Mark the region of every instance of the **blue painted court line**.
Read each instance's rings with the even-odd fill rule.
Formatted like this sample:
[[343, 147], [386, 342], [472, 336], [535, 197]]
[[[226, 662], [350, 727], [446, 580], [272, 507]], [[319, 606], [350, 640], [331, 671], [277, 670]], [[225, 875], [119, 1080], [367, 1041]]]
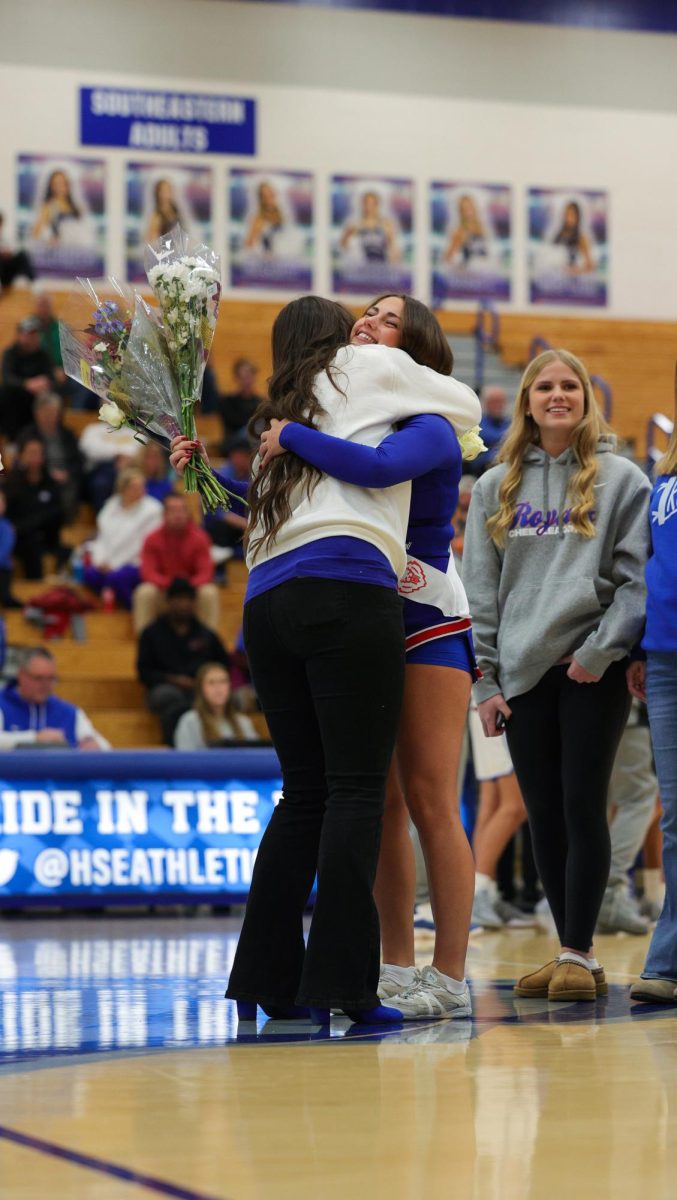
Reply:
[[95, 1157], [72, 1150], [33, 1136], [24, 1134], [0, 1124], [0, 1138], [9, 1142], [123, 1181], [136, 1184], [160, 1195], [181, 1200], [226, 1200], [225, 1196], [219, 1197], [178, 1186], [152, 1176], [142, 1174]]

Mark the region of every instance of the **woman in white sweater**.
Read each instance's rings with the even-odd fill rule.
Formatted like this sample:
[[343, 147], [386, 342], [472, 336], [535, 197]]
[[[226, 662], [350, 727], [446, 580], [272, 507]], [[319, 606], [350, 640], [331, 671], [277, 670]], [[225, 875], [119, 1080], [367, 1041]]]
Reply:
[[[339, 1008], [357, 1022], [401, 1020], [400, 1011], [379, 1005], [379, 923], [373, 896], [386, 779], [398, 727], [404, 679], [404, 629], [396, 583], [406, 564], [405, 540], [411, 488], [408, 480], [380, 490], [343, 483], [309, 466], [293, 454], [284, 454], [256, 476], [252, 490], [248, 561], [250, 572], [244, 614], [244, 636], [254, 682], [282, 768], [284, 791], [259, 848], [245, 919], [226, 995], [236, 1000], [241, 1018], [254, 1016], [256, 1002], [271, 1015], [304, 1015], [327, 1021], [330, 1008]], [[347, 347], [354, 321], [338, 304], [306, 296], [283, 309], [273, 328], [273, 373], [269, 387], [270, 400], [256, 415], [265, 419], [289, 419], [368, 446], [378, 446], [396, 422], [425, 412], [445, 417], [460, 434], [477, 423], [481, 411], [474, 392], [449, 376], [448, 347], [437, 322], [423, 305], [414, 305], [413, 320], [430, 349], [439, 345], [439, 370], [422, 367], [403, 351], [358, 336]], [[304, 949], [302, 917], [317, 871], [318, 887], [308, 944]], [[394, 296], [390, 318], [393, 328], [406, 325], [403, 302]], [[172, 464], [180, 470], [191, 448], [173, 445]]]
[[86, 547], [85, 556], [84, 583], [99, 594], [106, 588], [111, 589], [117, 601], [125, 608], [130, 608], [132, 594], [139, 582], [139, 566], [142, 545], [147, 535], [162, 524], [163, 508], [161, 503], [146, 494], [144, 474], [138, 467], [128, 467], [121, 471], [117, 480], [115, 494], [106, 502], [98, 515], [96, 537]]

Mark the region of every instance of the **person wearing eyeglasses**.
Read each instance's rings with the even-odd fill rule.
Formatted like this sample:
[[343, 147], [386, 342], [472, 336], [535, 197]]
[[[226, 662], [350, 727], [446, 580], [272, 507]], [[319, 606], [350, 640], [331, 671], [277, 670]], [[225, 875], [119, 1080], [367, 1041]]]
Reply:
[[0, 749], [21, 749], [28, 746], [59, 747], [91, 751], [110, 750], [112, 746], [95, 728], [83, 710], [53, 694], [53, 690], [58, 680], [55, 661], [47, 649], [35, 648], [27, 651], [19, 668], [16, 681], [8, 684], [0, 693]]

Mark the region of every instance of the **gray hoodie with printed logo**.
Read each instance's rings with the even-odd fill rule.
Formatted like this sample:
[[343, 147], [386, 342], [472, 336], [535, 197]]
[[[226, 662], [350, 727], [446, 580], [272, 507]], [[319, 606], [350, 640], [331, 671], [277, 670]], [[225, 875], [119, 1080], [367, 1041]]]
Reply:
[[507, 700], [534, 687], [550, 667], [571, 654], [589, 672], [600, 677], [612, 662], [626, 657], [641, 634], [645, 613], [644, 571], [649, 545], [648, 507], [651, 485], [642, 471], [631, 462], [615, 454], [613, 438], [603, 437], [598, 441], [599, 469], [595, 485], [594, 538], [585, 538], [573, 530], [566, 493], [577, 462], [571, 448], [555, 459], [534, 444], [525, 455], [514, 520], [504, 549], [496, 547], [486, 532], [486, 519], [497, 511], [499, 487], [508, 467], [502, 463], [481, 476], [473, 490], [465, 533], [462, 576], [468, 596], [477, 656], [484, 677], [474, 686], [477, 703], [501, 692]]

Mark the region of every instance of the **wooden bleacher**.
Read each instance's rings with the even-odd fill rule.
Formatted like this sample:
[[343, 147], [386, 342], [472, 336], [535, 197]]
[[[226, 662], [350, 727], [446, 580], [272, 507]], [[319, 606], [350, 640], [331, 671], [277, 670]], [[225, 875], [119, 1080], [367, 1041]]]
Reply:
[[[646, 427], [649, 417], [657, 411], [672, 413], [672, 391], [677, 341], [677, 323], [620, 321], [605, 318], [547, 317], [536, 314], [501, 314], [501, 353], [507, 363], [524, 366], [532, 338], [538, 334], [557, 346], [564, 346], [583, 358], [590, 370], [608, 379], [614, 394], [614, 427], [622, 438], [631, 441], [640, 457], [644, 455]], [[18, 645], [46, 644], [54, 651], [60, 674], [59, 694], [85, 708], [97, 726], [116, 748], [160, 745], [159, 724], [145, 708], [143, 692], [134, 675], [135, 642], [129, 613], [92, 613], [85, 617], [87, 641], [81, 644], [70, 638], [44, 643], [40, 631], [26, 622], [20, 612], [6, 613], [9, 642]], [[229, 388], [233, 362], [244, 355], [260, 366], [261, 391], [270, 372], [270, 329], [281, 303], [223, 300], [211, 359], [222, 391]], [[235, 561], [228, 566], [228, 585], [221, 590], [220, 632], [225, 644], [231, 648], [241, 620], [246, 574], [243, 564]], [[13, 339], [16, 322], [32, 310], [32, 294], [27, 288], [0, 295], [0, 350]], [[468, 334], [474, 329], [475, 311], [438, 313], [446, 333]], [[94, 531], [93, 512], [84, 505], [77, 523], [64, 532], [68, 544], [77, 545]], [[213, 451], [222, 435], [217, 418], [209, 416], [199, 419], [199, 435]], [[48, 582], [32, 583], [16, 579], [15, 592], [23, 601], [48, 586]], [[68, 412], [65, 420], [77, 432], [96, 417], [94, 413]], [[53, 291], [57, 316], [64, 307], [68, 293]], [[262, 719], [257, 721], [262, 733], [266, 731]]]
[[[135, 667], [136, 643], [130, 614], [121, 610], [109, 613], [98, 610], [84, 615], [86, 641], [78, 642], [70, 635], [60, 639], [44, 640], [41, 631], [18, 610], [5, 613], [8, 641], [13, 646], [45, 645], [54, 655], [60, 678], [58, 692], [62, 697], [83, 707], [101, 733], [117, 748], [161, 746], [158, 721], [145, 707], [144, 690], [137, 681]], [[241, 561], [228, 563], [228, 584], [220, 589], [220, 612], [219, 633], [226, 646], [232, 649], [240, 626], [247, 571]], [[34, 595], [50, 586], [50, 581], [32, 582], [16, 579], [12, 585], [18, 598], [26, 602]], [[266, 736], [265, 723], [260, 715], [254, 714], [254, 721], [262, 737]]]

